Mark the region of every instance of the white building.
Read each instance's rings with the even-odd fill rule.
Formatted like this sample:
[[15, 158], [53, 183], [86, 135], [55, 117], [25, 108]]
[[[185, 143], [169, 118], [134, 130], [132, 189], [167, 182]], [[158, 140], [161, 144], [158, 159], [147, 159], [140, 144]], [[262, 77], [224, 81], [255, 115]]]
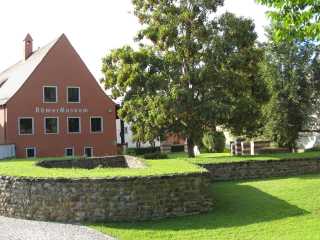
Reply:
[[[125, 145], [129, 148], [136, 148], [138, 147], [138, 143], [133, 140], [133, 134], [131, 130], [130, 125], [118, 118], [119, 119], [116, 119], [117, 140], [117, 144]], [[140, 148], [144, 148], [151, 147], [151, 144], [149, 143], [140, 143], [139, 142]], [[156, 147], [160, 147], [160, 141], [156, 139], [155, 141], [155, 145]], [[123, 133], [123, 140], [122, 137], [122, 131]]]

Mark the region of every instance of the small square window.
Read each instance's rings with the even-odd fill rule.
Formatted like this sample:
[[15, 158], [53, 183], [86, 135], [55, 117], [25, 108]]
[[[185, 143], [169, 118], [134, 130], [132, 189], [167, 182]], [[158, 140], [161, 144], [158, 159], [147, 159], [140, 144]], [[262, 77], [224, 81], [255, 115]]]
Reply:
[[78, 87], [68, 87], [68, 102], [71, 103], [79, 103], [80, 101], [80, 88]]
[[29, 147], [31, 148], [26, 148], [26, 157], [28, 158], [32, 158], [36, 157], [36, 149], [33, 147]]
[[102, 117], [92, 117], [91, 120], [91, 132], [94, 133], [101, 133], [102, 131], [102, 121], [103, 123]]
[[92, 157], [93, 155], [93, 148], [91, 147], [85, 147], [84, 149], [84, 153], [86, 157]]
[[44, 102], [47, 103], [56, 103], [57, 101], [57, 87], [55, 86], [47, 86], [43, 88], [43, 94]]
[[33, 118], [20, 118], [19, 121], [19, 134], [22, 135], [32, 135], [33, 133]]
[[65, 156], [69, 156], [70, 157], [74, 156], [74, 149], [72, 148], [65, 148]]
[[72, 117], [68, 118], [68, 132], [71, 133], [80, 133], [80, 128], [81, 130], [80, 123], [80, 118], [76, 117]]

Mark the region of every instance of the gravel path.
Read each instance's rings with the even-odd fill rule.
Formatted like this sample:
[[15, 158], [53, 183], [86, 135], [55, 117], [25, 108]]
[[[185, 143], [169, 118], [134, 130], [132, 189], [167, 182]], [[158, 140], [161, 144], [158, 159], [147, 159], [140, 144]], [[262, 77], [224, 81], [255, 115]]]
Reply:
[[4, 217], [0, 217], [0, 240], [115, 240], [115, 239], [104, 235], [90, 228], [78, 225], [44, 222], [24, 220], [8, 218]]

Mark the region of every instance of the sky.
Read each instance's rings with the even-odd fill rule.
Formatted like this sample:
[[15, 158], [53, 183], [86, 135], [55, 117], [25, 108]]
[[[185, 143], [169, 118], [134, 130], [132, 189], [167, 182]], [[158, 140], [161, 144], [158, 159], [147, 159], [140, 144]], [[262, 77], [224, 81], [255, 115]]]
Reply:
[[[101, 59], [112, 49], [134, 44], [133, 39], [140, 26], [136, 18], [133, 14], [133, 8], [130, 0], [30, 0], [26, 1], [16, 0], [0, 0], [0, 7], [1, 36], [0, 45], [0, 72], [23, 58], [23, 40], [27, 33], [31, 34], [34, 40], [34, 49], [41, 47], [59, 36], [63, 33], [65, 33], [90, 70], [98, 80], [102, 77], [101, 70]], [[249, 17], [254, 20], [257, 32], [261, 41], [265, 40], [264, 31], [264, 26], [268, 25], [268, 20], [265, 15], [266, 8], [255, 3], [254, 0], [225, 0], [225, 6], [219, 10], [219, 13], [229, 11], [234, 13], [239, 16]]]

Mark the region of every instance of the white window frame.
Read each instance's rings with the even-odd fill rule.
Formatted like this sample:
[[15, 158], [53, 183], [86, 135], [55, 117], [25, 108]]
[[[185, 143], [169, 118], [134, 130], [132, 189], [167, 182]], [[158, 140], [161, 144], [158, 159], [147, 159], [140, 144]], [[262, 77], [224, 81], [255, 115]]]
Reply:
[[[46, 104], [54, 103], [52, 104], [57, 103], [58, 103], [58, 87], [53, 85], [46, 85], [44, 86], [43, 87], [43, 103], [48, 103]], [[54, 102], [49, 102], [45, 101], [45, 88], [55, 88], [56, 90], [56, 101]]]
[[[35, 158], [37, 157], [37, 152], [36, 147], [26, 147], [25, 150], [25, 157], [28, 158], [32, 158], [30, 159]], [[34, 157], [28, 157], [28, 151], [29, 149], [33, 149], [34, 151]]]
[[[64, 148], [64, 156], [67, 157], [74, 157], [75, 155], [75, 151], [74, 147], [68, 147]], [[69, 156], [66, 154], [68, 149], [72, 149], [72, 156]]]
[[86, 156], [86, 149], [91, 149], [91, 157], [95, 156], [94, 155], [93, 147], [89, 146], [84, 146], [84, 154], [82, 155]]
[[[60, 128], [59, 124], [60, 126], [59, 121], [59, 117], [55, 116], [47, 116], [45, 117], [44, 118], [44, 134], [47, 135], [58, 135], [59, 133], [59, 126]], [[57, 119], [57, 133], [47, 133], [46, 123], [46, 119]]]
[[[104, 132], [104, 128], [103, 127], [104, 123], [103, 118], [102, 116], [90, 116], [90, 133], [95, 134], [100, 134]], [[93, 132], [92, 129], [92, 119], [94, 118], [100, 118], [101, 120], [101, 131], [97, 132]]]
[[[21, 136], [30, 136], [34, 135], [35, 130], [34, 117], [18, 117], [18, 135]], [[32, 121], [32, 132], [31, 134], [21, 133], [20, 124], [20, 120], [22, 119], [31, 119]]]
[[[81, 134], [81, 117], [67, 117], [67, 130], [68, 134]], [[69, 119], [72, 119], [70, 118], [75, 118], [79, 119], [79, 132], [70, 132], [69, 129]]]
[[[67, 103], [72, 104], [72, 103], [76, 104], [81, 102], [81, 96], [80, 87], [76, 86], [67, 86], [67, 90], [66, 89], [67, 93], [66, 91], [67, 100], [66, 98]], [[79, 91], [79, 98], [78, 102], [70, 102], [69, 99], [69, 91], [68, 90], [71, 88], [77, 88]]]

